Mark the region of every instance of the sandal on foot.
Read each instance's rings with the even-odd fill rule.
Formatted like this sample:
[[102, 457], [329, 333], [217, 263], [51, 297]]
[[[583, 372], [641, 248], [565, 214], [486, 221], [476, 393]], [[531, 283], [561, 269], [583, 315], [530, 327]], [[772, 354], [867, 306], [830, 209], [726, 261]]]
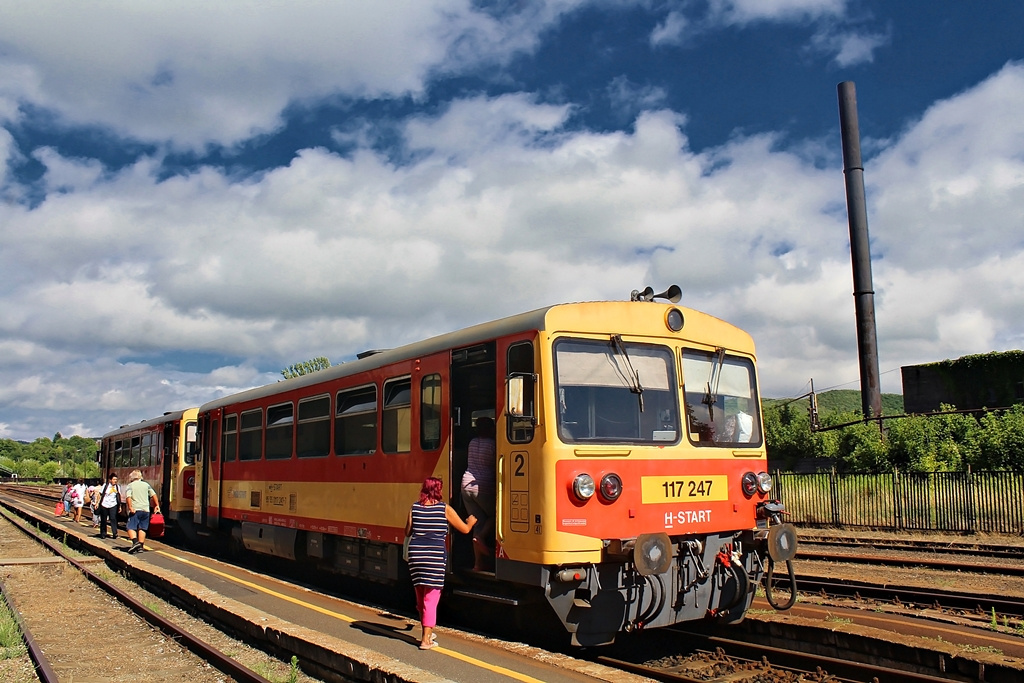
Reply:
[[419, 648], [421, 650], [428, 650], [433, 648], [437, 646], [436, 642], [430, 640], [429, 644], [420, 643]]

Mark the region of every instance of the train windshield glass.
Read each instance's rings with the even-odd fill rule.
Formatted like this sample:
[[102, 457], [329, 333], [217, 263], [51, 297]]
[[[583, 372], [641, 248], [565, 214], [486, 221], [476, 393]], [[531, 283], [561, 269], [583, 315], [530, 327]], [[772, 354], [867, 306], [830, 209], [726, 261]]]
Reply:
[[684, 393], [690, 441], [701, 446], [713, 446], [730, 447], [760, 445], [762, 438], [753, 363], [749, 359], [728, 355], [723, 348], [714, 352], [683, 350]]
[[629, 343], [618, 338], [608, 341], [562, 339], [555, 343], [556, 392], [558, 397], [559, 436], [565, 443], [675, 443], [679, 437], [679, 415], [674, 364], [671, 351], [663, 346]]

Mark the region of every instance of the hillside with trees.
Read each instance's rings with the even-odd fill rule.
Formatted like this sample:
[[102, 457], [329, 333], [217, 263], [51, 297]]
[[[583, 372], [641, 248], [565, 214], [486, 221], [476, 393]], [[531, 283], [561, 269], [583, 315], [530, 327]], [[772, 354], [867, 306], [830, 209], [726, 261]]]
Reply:
[[0, 466], [15, 473], [21, 478], [39, 478], [49, 481], [82, 477], [95, 480], [101, 476], [96, 457], [98, 448], [95, 440], [78, 436], [65, 438], [58, 432], [52, 439], [41, 437], [30, 443], [26, 443], [7, 439], [0, 439]]
[[[981, 470], [1024, 470], [1024, 405], [1020, 404], [1003, 411], [901, 417], [883, 420], [884, 433], [876, 422], [852, 424], [834, 429], [827, 429], [861, 420], [860, 392], [847, 390], [826, 392], [817, 396], [821, 431], [811, 431], [808, 399], [764, 399], [765, 432], [769, 459], [772, 469], [803, 470], [835, 467], [842, 471], [888, 471], [894, 469], [919, 472]], [[882, 394], [883, 416], [903, 415], [902, 396], [894, 394]], [[943, 411], [955, 410], [954, 406], [943, 406]]]

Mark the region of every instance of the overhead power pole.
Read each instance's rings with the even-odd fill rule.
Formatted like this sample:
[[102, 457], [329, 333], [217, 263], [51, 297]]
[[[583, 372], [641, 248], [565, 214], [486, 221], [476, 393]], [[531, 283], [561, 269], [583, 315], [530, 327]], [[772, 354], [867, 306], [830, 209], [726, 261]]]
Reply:
[[867, 418], [878, 418], [882, 416], [879, 366], [878, 358], [873, 287], [864, 185], [855, 86], [852, 81], [838, 83], [838, 93], [846, 192], [847, 198], [856, 314], [863, 416]]

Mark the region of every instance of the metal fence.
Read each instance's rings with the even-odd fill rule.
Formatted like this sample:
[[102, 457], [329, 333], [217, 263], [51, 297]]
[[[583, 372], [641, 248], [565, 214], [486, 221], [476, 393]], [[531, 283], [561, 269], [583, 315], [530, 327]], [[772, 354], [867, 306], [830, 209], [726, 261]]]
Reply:
[[790, 515], [788, 521], [810, 525], [843, 526], [906, 530], [945, 531], [960, 533], [986, 532], [1008, 534], [1024, 534], [1024, 472], [961, 472], [905, 473], [897, 471], [877, 474], [832, 472], [808, 474], [775, 473], [776, 491]]

